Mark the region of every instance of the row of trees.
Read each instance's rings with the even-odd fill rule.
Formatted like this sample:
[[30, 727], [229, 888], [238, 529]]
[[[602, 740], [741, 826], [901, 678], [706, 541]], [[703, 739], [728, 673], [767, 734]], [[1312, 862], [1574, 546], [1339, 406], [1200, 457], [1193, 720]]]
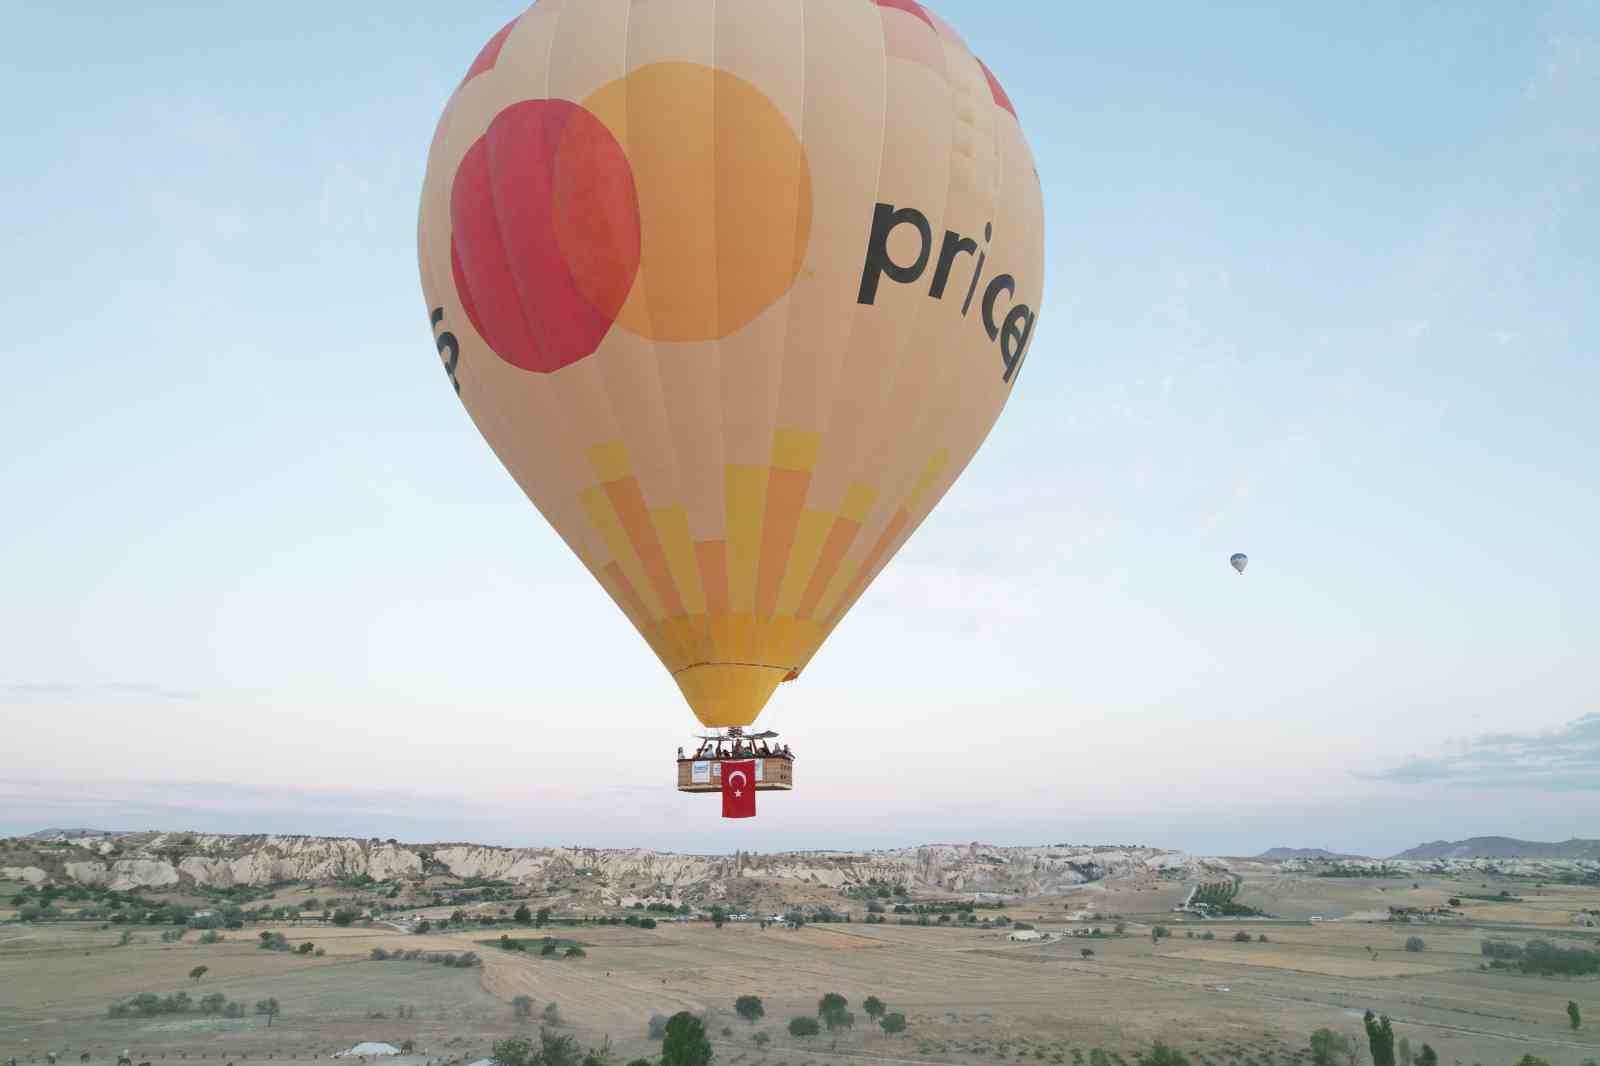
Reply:
[[1524, 973], [1546, 976], [1579, 976], [1600, 974], [1600, 951], [1582, 946], [1564, 947], [1539, 938], [1521, 945], [1505, 939], [1487, 939], [1481, 942], [1481, 953], [1490, 959], [1490, 967], [1496, 969], [1517, 969]]
[[[160, 1015], [196, 1013], [240, 1019], [244, 1014], [244, 1006], [236, 1001], [230, 1001], [220, 992], [194, 999], [185, 992], [179, 991], [163, 997], [149, 991], [109, 1005], [108, 1013], [111, 1018], [146, 1018]], [[270, 997], [256, 1001], [255, 1013], [266, 1016], [270, 1028], [273, 1019], [282, 1012], [277, 998]]]

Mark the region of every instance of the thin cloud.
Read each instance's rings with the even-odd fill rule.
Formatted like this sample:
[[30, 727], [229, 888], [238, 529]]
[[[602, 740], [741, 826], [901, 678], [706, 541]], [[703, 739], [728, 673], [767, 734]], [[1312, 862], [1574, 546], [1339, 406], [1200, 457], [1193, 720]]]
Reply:
[[0, 683], [0, 694], [20, 699], [85, 698], [102, 698], [106, 696], [136, 697], [166, 701], [187, 701], [199, 698], [199, 693], [147, 682], [122, 680], [98, 683], [79, 683], [52, 681], [41, 682], [25, 681]]
[[1522, 787], [1553, 791], [1600, 790], [1600, 714], [1588, 714], [1560, 729], [1541, 733], [1484, 733], [1464, 743], [1458, 750], [1433, 757], [1416, 756], [1379, 773], [1356, 776], [1397, 784], [1442, 784], [1478, 787]]

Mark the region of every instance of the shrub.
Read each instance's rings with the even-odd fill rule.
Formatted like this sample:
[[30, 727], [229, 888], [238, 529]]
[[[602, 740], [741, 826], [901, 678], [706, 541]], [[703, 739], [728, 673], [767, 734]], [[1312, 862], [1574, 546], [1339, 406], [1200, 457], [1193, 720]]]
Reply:
[[884, 1014], [879, 1020], [879, 1025], [886, 1034], [893, 1035], [903, 1032], [906, 1028], [905, 1014], [898, 1012]]
[[540, 955], [544, 957], [554, 956], [557, 951], [557, 943], [553, 940], [548, 939], [543, 942], [540, 951]]
[[256, 1013], [265, 1015], [268, 1020], [268, 1027], [270, 1028], [275, 1017], [282, 1012], [279, 1003], [274, 997], [258, 1000], [255, 1006]]
[[370, 958], [376, 961], [382, 961], [386, 960], [390, 957], [388, 952], [384, 949], [380, 947], [375, 947], [371, 949]]
[[236, 1019], [242, 1017], [244, 1012], [242, 1004], [235, 1001], [230, 1001], [222, 1012], [224, 1017]]
[[1204, 932], [1200, 935], [1200, 939], [1210, 941], [1215, 939], [1215, 933], [1209, 930]]
[[661, 1066], [709, 1066], [713, 1053], [702, 1019], [685, 1010], [674, 1015], [668, 1021], [662, 1045]]
[[1157, 925], [1152, 928], [1152, 940], [1157, 941], [1162, 938], [1170, 937], [1170, 930], [1165, 925]]
[[1080, 954], [1083, 959], [1089, 959], [1094, 957], [1095, 952], [1089, 948], [1084, 948], [1080, 950]]
[[815, 1036], [820, 1032], [821, 1027], [814, 1017], [794, 1017], [788, 1024], [788, 1030], [791, 1035], [798, 1038], [803, 1038]]
[[1410, 936], [1405, 942], [1404, 949], [1408, 952], [1422, 952], [1425, 948], [1425, 942], [1421, 937], [1415, 936]]
[[512, 1004], [515, 1016], [520, 1019], [531, 1018], [534, 1002], [530, 996], [524, 995], [518, 995], [512, 1000]]
[[757, 1022], [765, 1016], [764, 1005], [760, 997], [753, 995], [745, 995], [737, 998], [735, 1005], [735, 1011], [738, 1016], [751, 1023]]
[[1573, 1000], [1569, 1000], [1566, 1006], [1566, 1013], [1568, 1014], [1571, 1029], [1575, 1031], [1579, 1029], [1581, 1025], [1581, 1013], [1578, 1004]]
[[1162, 1041], [1156, 1040], [1149, 1051], [1142, 1056], [1143, 1066], [1189, 1066], [1187, 1058], [1179, 1052], [1169, 1046]]
[[1126, 924], [1122, 922], [1117, 922], [1114, 926], [1114, 930], [1118, 935], [1126, 932]]
[[297, 949], [297, 953], [302, 955], [311, 954], [315, 949], [315, 944], [312, 942], [302, 942]]
[[652, 918], [642, 918], [639, 922], [639, 927], [643, 929], [652, 929], [656, 928], [657, 924], [656, 920]]
[[1248, 943], [1253, 939], [1248, 932], [1242, 930], [1235, 933], [1232, 939], [1236, 942]]
[[885, 1012], [886, 1008], [880, 997], [874, 996], [867, 996], [862, 1005], [865, 1012], [868, 1016], [874, 1019], [880, 1018]]
[[291, 951], [291, 946], [283, 933], [264, 931], [259, 934], [258, 948], [265, 950], [282, 951]]
[[574, 944], [567, 947], [563, 954], [564, 958], [581, 958], [586, 957], [586, 952], [579, 946]]
[[759, 1031], [752, 1035], [752, 1039], [758, 1048], [764, 1048], [770, 1043], [771, 1037], [769, 1033], [765, 1031]]
[[1319, 1028], [1310, 1035], [1309, 1044], [1313, 1066], [1335, 1066], [1346, 1057], [1350, 1046], [1347, 1036], [1327, 1028]]
[[513, 920], [522, 924], [529, 924], [532, 920], [532, 913], [526, 904], [522, 904], [516, 910], [513, 915]]
[[193, 981], [197, 981], [203, 977], [208, 971], [209, 967], [204, 965], [200, 965], [191, 969], [188, 976]]
[[204, 1013], [209, 1015], [220, 1014], [226, 1006], [226, 998], [221, 992], [215, 992], [201, 998], [198, 1004], [200, 1010]]
[[199, 939], [198, 943], [205, 944], [215, 944], [223, 941], [224, 937], [214, 929], [203, 931]]
[[336, 926], [349, 926], [362, 915], [358, 910], [348, 907], [339, 907], [332, 915], [331, 919]]
[[552, 1001], [543, 1009], [542, 1016], [544, 1022], [552, 1026], [558, 1026], [564, 1023], [557, 1003]]
[[1264, 943], [1268, 942], [1268, 936], [1264, 933], [1257, 935], [1256, 941], [1260, 943]]

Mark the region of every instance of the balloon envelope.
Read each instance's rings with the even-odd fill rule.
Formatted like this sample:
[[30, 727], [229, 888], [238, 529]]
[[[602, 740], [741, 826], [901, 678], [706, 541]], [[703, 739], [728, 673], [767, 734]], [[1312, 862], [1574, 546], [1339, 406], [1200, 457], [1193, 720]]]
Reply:
[[[1013, 106], [996, 78], [947, 24], [915, 0], [542, 0], [493, 36], [447, 104], [431, 145], [418, 222], [420, 271], [437, 347], [460, 401], [513, 477], [643, 636], [706, 726], [749, 725], [781, 681], [796, 674], [961, 473], [1000, 413], [1026, 357], [1041, 296], [1043, 217], [1039, 181]], [[530, 603], [529, 633], [559, 629]]]
[[1230, 563], [1235, 570], [1240, 574], [1244, 572], [1248, 564], [1248, 557], [1242, 553], [1235, 553], [1230, 558]]

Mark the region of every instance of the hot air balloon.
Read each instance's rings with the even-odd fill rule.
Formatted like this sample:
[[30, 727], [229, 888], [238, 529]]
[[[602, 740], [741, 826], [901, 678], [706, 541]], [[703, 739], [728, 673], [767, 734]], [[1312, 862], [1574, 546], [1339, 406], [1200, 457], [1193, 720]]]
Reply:
[[1242, 576], [1248, 564], [1248, 557], [1242, 553], [1235, 553], [1230, 558], [1230, 565]]
[[[660, 658], [712, 740], [739, 744], [780, 683], [800, 676], [823, 642], [967, 466], [1016, 386], [1032, 339], [1044, 281], [1040, 183], [1014, 107], [996, 77], [946, 22], [913, 0], [540, 0], [490, 38], [447, 103], [431, 144], [418, 222], [419, 268], [436, 346], [455, 393], [502, 463]], [[680, 785], [707, 792], [715, 783], [681, 758]], [[783, 788], [792, 780], [785, 760], [756, 787]], [[883, 668], [912, 672], [921, 664], [889, 651]]]

